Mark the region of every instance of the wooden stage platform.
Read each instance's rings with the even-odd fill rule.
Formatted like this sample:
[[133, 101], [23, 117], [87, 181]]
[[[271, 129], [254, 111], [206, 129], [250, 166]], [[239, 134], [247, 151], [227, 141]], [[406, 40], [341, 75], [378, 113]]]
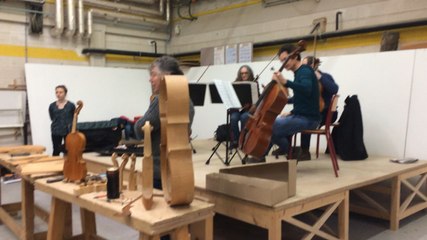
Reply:
[[[215, 155], [208, 166], [204, 164], [212, 152], [212, 148], [216, 143], [211, 140], [192, 141], [197, 153], [193, 155], [195, 174], [196, 195], [200, 198], [215, 203], [215, 212], [267, 229], [269, 240], [277, 240], [282, 239], [282, 221], [306, 231], [305, 239], [310, 239], [316, 236], [326, 239], [348, 239], [349, 225], [349, 212], [353, 211], [363, 214], [389, 220], [391, 230], [397, 230], [401, 219], [427, 208], [427, 189], [425, 185], [427, 177], [427, 161], [421, 161], [411, 164], [401, 164], [391, 163], [388, 157], [371, 157], [362, 161], [339, 161], [340, 170], [338, 179], [334, 175], [331, 162], [328, 155], [322, 155], [317, 159], [299, 162], [297, 166], [297, 186], [296, 195], [272, 207], [265, 206], [205, 190], [206, 175], [227, 167]], [[103, 172], [111, 163], [108, 157], [99, 157], [93, 153], [83, 154], [90, 171]], [[313, 221], [305, 222], [299, 216], [307, 213], [316, 210], [318, 216]], [[335, 212], [337, 216], [337, 226], [324, 226], [327, 221]], [[231, 162], [230, 166], [242, 165], [237, 154]], [[137, 170], [142, 169], [141, 161], [137, 161]], [[269, 157], [266, 162], [282, 160]], [[225, 148], [220, 147], [220, 153], [224, 157]]]

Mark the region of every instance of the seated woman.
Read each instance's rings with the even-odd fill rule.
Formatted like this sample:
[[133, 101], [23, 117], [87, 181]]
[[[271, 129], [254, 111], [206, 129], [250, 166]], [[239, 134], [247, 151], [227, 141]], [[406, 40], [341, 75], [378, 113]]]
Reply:
[[[243, 108], [239, 111], [235, 111], [230, 114], [230, 126], [232, 131], [231, 146], [232, 148], [236, 148], [238, 145], [239, 138], [240, 134], [240, 129], [242, 128], [244, 127], [249, 117], [249, 115], [248, 111], [251, 106], [243, 106]], [[254, 81], [254, 77], [252, 69], [247, 65], [244, 65], [239, 68], [235, 82], [250, 81]], [[239, 120], [240, 122], [240, 128], [239, 127]]]

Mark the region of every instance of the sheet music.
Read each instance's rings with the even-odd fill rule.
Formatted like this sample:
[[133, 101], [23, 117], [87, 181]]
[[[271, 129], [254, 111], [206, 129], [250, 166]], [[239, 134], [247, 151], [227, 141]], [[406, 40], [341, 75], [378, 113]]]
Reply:
[[251, 92], [252, 104], [255, 104], [258, 100], [259, 93], [258, 91], [258, 87], [256, 82], [242, 81], [238, 82], [233, 82], [234, 85], [240, 85], [238, 84], [246, 85], [250, 85]]
[[227, 109], [232, 108], [238, 108], [240, 109], [242, 107], [235, 91], [233, 87], [231, 82], [222, 80], [214, 79], [214, 82], [220, 96]]

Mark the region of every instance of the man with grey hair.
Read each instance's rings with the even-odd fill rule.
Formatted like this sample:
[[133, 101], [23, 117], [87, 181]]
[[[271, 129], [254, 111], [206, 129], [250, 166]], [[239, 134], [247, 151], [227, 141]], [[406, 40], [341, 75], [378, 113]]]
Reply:
[[[134, 129], [137, 139], [144, 139], [144, 133], [141, 128], [143, 127], [146, 121], [149, 121], [153, 129], [151, 133], [152, 148], [152, 152], [154, 163], [154, 188], [161, 189], [160, 158], [160, 124], [159, 103], [160, 83], [165, 75], [183, 75], [178, 62], [175, 58], [168, 56], [163, 56], [158, 58], [151, 64], [150, 71], [150, 81], [152, 89], [152, 95], [150, 99], [150, 104], [147, 111], [145, 113], [134, 125]], [[193, 104], [190, 99], [190, 110], [189, 114], [190, 124], [190, 130], [195, 113]]]

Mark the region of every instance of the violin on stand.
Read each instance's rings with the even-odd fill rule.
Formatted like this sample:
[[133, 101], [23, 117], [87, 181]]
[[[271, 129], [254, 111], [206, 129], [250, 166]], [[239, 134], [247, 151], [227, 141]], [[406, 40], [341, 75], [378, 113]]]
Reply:
[[[241, 133], [239, 141], [239, 147], [244, 153], [258, 158], [262, 158], [267, 150], [270, 143], [270, 139], [272, 134], [272, 128], [275, 120], [287, 103], [288, 97], [287, 89], [279, 82], [272, 80], [265, 88], [256, 104], [256, 108], [253, 114], [249, 116], [249, 118], [244, 128]], [[281, 72], [289, 60], [293, 58], [301, 52], [305, 50], [306, 46], [305, 41], [298, 41], [298, 47], [287, 56], [279, 70]]]

